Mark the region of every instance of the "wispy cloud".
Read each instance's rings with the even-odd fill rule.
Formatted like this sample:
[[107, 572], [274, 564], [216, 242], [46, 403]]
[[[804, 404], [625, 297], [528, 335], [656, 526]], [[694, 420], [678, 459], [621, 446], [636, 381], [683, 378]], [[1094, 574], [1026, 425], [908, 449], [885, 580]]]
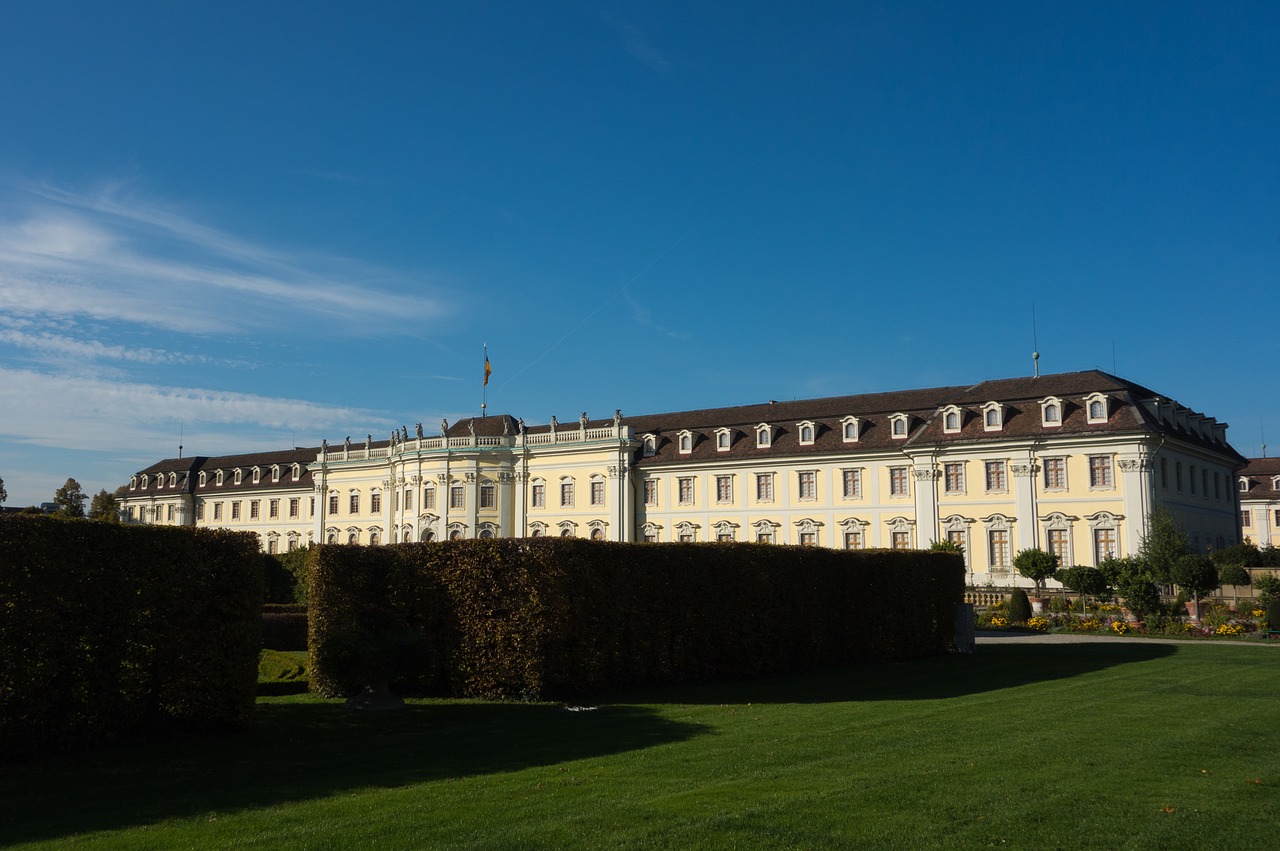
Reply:
[[409, 282], [404, 274], [349, 259], [282, 250], [245, 240], [159, 206], [122, 200], [119, 187], [110, 187], [94, 194], [78, 194], [52, 186], [27, 187], [13, 197], [0, 215], [0, 309], [17, 315], [76, 316], [127, 322], [189, 333], [249, 333], [278, 324], [281, 316], [329, 322], [344, 334], [382, 329], [394, 321], [439, 319], [447, 312], [445, 299], [405, 294]]
[[666, 74], [670, 69], [671, 63], [665, 54], [652, 44], [646, 35], [636, 26], [629, 22], [616, 19], [607, 13], [602, 13], [607, 22], [612, 26], [621, 39], [625, 51], [652, 70], [660, 74]]
[[[13, 328], [0, 328], [0, 343], [35, 352], [76, 361], [115, 361], [142, 364], [202, 364], [245, 367], [250, 366], [249, 362], [216, 358], [207, 356], [182, 353], [147, 347], [131, 347], [105, 343], [98, 340], [86, 340], [49, 332], [29, 333]], [[8, 324], [4, 318], [0, 316], [0, 326]]]
[[0, 435], [15, 441], [42, 446], [81, 450], [127, 452], [142, 446], [168, 444], [178, 421], [188, 423], [189, 444], [208, 454], [227, 451], [241, 451], [259, 441], [278, 438], [279, 433], [295, 430], [312, 436], [370, 429], [388, 429], [396, 424], [381, 414], [356, 408], [320, 404], [303, 400], [196, 388], [175, 387], [0, 367], [0, 411], [22, 410], [22, 417], [0, 417]]
[[676, 331], [665, 327], [654, 321], [651, 311], [631, 296], [630, 292], [624, 290], [622, 294], [627, 304], [634, 321], [641, 325], [673, 339], [680, 340], [690, 339], [691, 335], [686, 332]]

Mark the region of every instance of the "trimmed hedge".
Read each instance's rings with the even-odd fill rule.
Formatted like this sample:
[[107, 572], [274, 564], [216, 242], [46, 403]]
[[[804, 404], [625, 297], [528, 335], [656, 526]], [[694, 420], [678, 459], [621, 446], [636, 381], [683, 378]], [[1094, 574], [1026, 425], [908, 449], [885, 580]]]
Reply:
[[263, 607], [262, 616], [262, 649], [282, 651], [305, 651], [307, 647], [307, 606], [298, 604], [268, 604]]
[[252, 715], [255, 699], [263, 588], [262, 564], [254, 535], [174, 527], [128, 526], [37, 516], [3, 515], [0, 524], [0, 752], [12, 754], [60, 750], [172, 726], [221, 726], [246, 722]]
[[960, 555], [917, 551], [849, 551], [750, 544], [619, 544], [568, 538], [478, 540], [371, 547], [321, 546], [311, 553], [309, 642], [312, 688], [333, 696], [357, 685], [337, 678], [336, 646], [349, 647], [353, 633], [367, 635], [379, 647], [417, 635], [421, 654], [392, 684], [402, 692], [490, 698], [559, 699], [583, 697], [626, 686], [786, 674], [865, 661], [915, 659], [947, 652], [954, 640], [954, 605], [963, 597], [964, 567]]

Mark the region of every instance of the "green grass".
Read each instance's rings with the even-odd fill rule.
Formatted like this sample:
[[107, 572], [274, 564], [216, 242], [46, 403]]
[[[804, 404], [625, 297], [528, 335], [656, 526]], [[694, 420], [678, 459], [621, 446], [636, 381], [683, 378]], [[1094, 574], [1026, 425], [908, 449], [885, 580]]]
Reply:
[[403, 712], [360, 714], [305, 694], [261, 698], [255, 727], [243, 734], [208, 740], [182, 740], [0, 767], [0, 844], [138, 848], [282, 847], [286, 848], [841, 847], [870, 848], [1264, 848], [1280, 840], [1280, 651], [1258, 646], [1129, 643], [982, 645], [977, 654], [913, 664], [883, 665], [788, 679], [645, 692], [581, 713], [543, 704], [416, 700]]

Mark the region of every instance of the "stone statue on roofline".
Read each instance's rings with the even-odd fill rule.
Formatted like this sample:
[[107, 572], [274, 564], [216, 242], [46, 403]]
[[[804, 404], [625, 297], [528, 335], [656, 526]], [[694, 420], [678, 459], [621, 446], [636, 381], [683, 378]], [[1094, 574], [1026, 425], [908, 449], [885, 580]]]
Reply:
[[511, 422], [509, 417], [503, 417], [503, 437], [511, 435]]
[[518, 421], [518, 429], [519, 433], [523, 435], [525, 433], [526, 429], [525, 423], [522, 417]]
[[622, 415], [620, 409], [615, 409], [613, 419], [614, 427], [617, 428], [621, 426], [622, 420]]
[[443, 436], [447, 435], [447, 432], [449, 427], [447, 419], [442, 418], [441, 423], [441, 435]]
[[346, 436], [344, 440], [344, 451], [349, 451], [351, 443], [350, 436]]
[[580, 429], [586, 430], [588, 420], [587, 415], [585, 411], [583, 411], [580, 416]]
[[420, 440], [423, 436], [423, 425], [420, 421], [415, 425], [416, 437]]

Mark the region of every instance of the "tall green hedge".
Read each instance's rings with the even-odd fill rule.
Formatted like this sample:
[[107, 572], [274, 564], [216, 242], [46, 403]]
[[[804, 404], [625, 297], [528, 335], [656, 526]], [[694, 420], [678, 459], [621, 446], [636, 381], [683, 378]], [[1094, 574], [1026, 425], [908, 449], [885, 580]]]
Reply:
[[913, 659], [946, 652], [954, 638], [954, 604], [963, 599], [963, 559], [953, 554], [910, 551], [845, 552], [820, 548], [741, 544], [619, 544], [569, 539], [496, 539], [377, 547], [323, 546], [311, 553], [309, 641], [313, 689], [332, 695], [348, 689], [325, 654], [357, 632], [383, 637], [418, 636], [418, 656], [395, 681], [402, 691], [479, 697], [580, 698], [623, 686], [790, 673], [874, 659]]
[[246, 722], [253, 712], [263, 586], [262, 564], [253, 535], [172, 527], [136, 527], [36, 516], [0, 515], [0, 753], [32, 753], [66, 749], [166, 726], [219, 726]]

